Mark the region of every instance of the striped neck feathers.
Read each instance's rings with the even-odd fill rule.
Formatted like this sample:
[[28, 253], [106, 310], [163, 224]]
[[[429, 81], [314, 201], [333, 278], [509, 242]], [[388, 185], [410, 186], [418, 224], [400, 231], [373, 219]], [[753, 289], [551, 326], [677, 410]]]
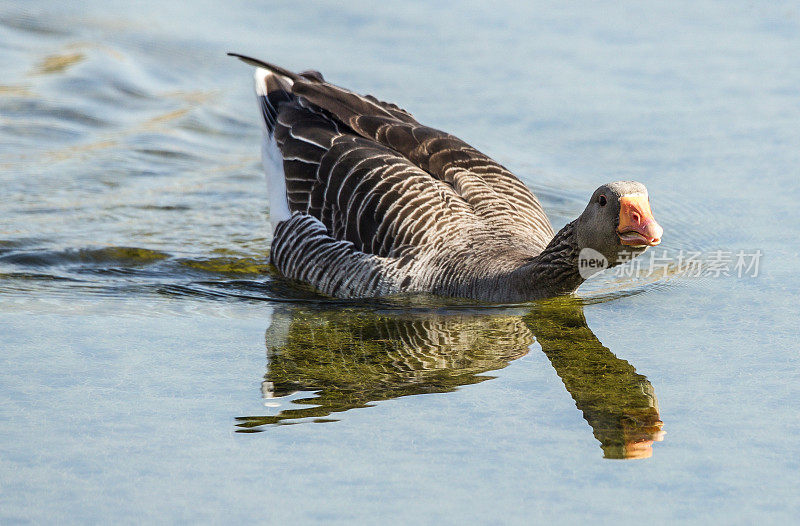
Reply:
[[530, 300], [573, 292], [581, 285], [584, 280], [579, 271], [579, 255], [580, 251], [575, 233], [575, 226], [576, 220], [563, 227], [554, 237], [548, 245], [541, 253], [515, 272], [513, 277], [515, 287], [523, 299]]

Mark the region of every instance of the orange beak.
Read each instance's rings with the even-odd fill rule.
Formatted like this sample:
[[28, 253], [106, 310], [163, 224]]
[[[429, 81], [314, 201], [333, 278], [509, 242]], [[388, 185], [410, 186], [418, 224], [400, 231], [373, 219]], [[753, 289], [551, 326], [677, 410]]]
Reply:
[[620, 198], [620, 207], [619, 226], [617, 232], [623, 245], [634, 246], [654, 246], [659, 244], [664, 230], [655, 220], [652, 214], [647, 196], [643, 195], [629, 195]]

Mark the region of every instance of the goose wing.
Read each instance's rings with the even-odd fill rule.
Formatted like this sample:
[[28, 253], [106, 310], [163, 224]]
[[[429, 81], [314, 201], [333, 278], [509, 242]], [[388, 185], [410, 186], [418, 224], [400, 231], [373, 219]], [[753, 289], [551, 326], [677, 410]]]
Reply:
[[337, 240], [350, 242], [358, 251], [379, 256], [396, 257], [410, 253], [416, 248], [428, 246], [433, 238], [448, 228], [474, 221], [473, 212], [468, 204], [446, 183], [435, 178], [389, 147], [356, 135], [336, 120], [312, 107], [286, 104], [278, 113], [273, 135], [282, 156], [290, 211], [309, 215], [322, 222], [331, 237]]
[[467, 221], [463, 214], [472, 214], [470, 220], [481, 220], [495, 232], [504, 233], [528, 244], [533, 249], [542, 250], [553, 236], [552, 228], [538, 200], [522, 182], [504, 167], [453, 135], [422, 125], [406, 110], [368, 95], [361, 95], [326, 82], [318, 72], [295, 73], [250, 57], [236, 56], [249, 63], [265, 69], [285, 79], [271, 95], [268, 88], [262, 98], [262, 108], [268, 121], [270, 108], [274, 115], [274, 135], [283, 158], [290, 210], [307, 213], [321, 220], [336, 238], [353, 242], [361, 251], [384, 256], [427, 238], [432, 226], [426, 219]]
[[530, 190], [506, 168], [451, 134], [420, 124], [406, 112], [394, 106], [388, 106], [371, 96], [362, 96], [328, 83], [301, 79], [293, 84], [292, 91], [306, 107], [318, 107], [360, 136], [390, 149], [437, 180], [445, 183], [470, 206], [476, 215], [496, 228], [527, 231], [527, 236], [542, 250], [553, 236], [552, 228], [539, 202]]

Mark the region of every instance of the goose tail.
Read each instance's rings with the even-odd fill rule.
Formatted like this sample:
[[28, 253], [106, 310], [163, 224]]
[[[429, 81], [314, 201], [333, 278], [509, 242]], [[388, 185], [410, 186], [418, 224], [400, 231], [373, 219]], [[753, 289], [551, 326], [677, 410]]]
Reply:
[[309, 81], [313, 83], [321, 83], [325, 81], [318, 71], [306, 71], [298, 74], [284, 68], [247, 56], [235, 53], [228, 53], [229, 56], [235, 57], [250, 65], [255, 66], [254, 79], [256, 93], [263, 119], [263, 123], [268, 136], [272, 136], [275, 126], [280, 103], [291, 101], [293, 97], [292, 90], [293, 84], [299, 80]]
[[268, 137], [272, 137], [276, 123], [279, 103], [289, 101], [293, 98], [291, 93], [293, 83], [301, 77], [288, 70], [251, 57], [235, 53], [228, 53], [229, 56], [235, 57], [250, 65], [255, 66], [254, 79], [255, 90], [262, 116], [264, 128]]
[[232, 53], [228, 54], [256, 67], [254, 74], [254, 83], [257, 102], [261, 111], [264, 136], [262, 143], [262, 161], [267, 180], [269, 200], [269, 217], [273, 228], [279, 223], [288, 219], [291, 215], [288, 202], [283, 157], [274, 135], [280, 104], [290, 101], [295, 97], [291, 93], [293, 82], [301, 77], [292, 72], [256, 59]]

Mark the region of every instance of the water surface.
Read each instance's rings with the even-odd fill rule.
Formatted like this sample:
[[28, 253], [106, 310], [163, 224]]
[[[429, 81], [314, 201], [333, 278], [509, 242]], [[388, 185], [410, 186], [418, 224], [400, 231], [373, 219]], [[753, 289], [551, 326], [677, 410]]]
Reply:
[[[86, 2], [74, 7], [48, 1], [0, 7], [0, 269], [0, 516], [3, 522], [209, 521], [334, 522], [556, 522], [792, 521], [798, 511], [798, 363], [797, 168], [800, 164], [800, 12], [795, 5], [703, 2], [488, 6], [476, 3], [386, 5], [268, 2], [225, 4]], [[280, 278], [268, 264], [269, 214], [258, 155], [259, 130], [249, 68], [225, 56], [228, 50], [259, 56], [294, 69], [318, 68], [333, 82], [401, 104], [423, 122], [455, 133], [513, 170], [536, 192], [557, 229], [581, 212], [594, 187], [609, 180], [638, 179], [649, 186], [654, 214], [665, 229], [666, 265], [653, 275], [642, 266], [595, 276], [572, 298], [508, 307], [420, 298], [365, 302], [330, 301]], [[712, 271], [710, 253], [762, 252], [757, 276]], [[698, 252], [705, 261], [698, 278], [680, 270], [678, 256]]]

